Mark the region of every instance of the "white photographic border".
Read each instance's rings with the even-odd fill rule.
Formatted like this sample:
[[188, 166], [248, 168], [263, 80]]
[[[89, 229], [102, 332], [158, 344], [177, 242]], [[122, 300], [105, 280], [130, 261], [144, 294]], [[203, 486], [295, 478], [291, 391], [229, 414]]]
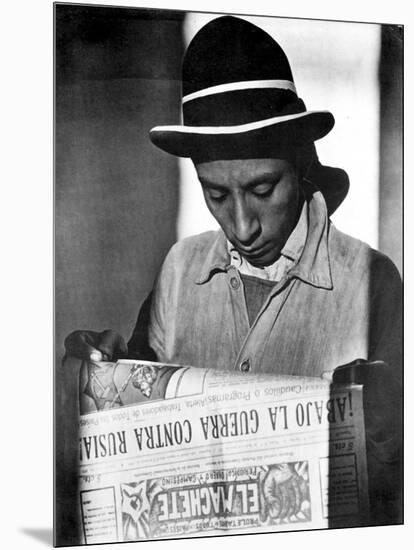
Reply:
[[[2, 247], [2, 343], [3, 353], [2, 447], [2, 548], [44, 548], [52, 544], [53, 471], [53, 381], [53, 138], [53, 2], [49, 0], [18, 0], [2, 5], [2, 102], [2, 200], [1, 229]], [[411, 368], [410, 331], [411, 287], [405, 286], [405, 341], [406, 437], [405, 526], [255, 535], [155, 542], [151, 542], [156, 549], [215, 549], [238, 550], [258, 544], [262, 549], [274, 547], [305, 548], [389, 548], [396, 545], [402, 549], [411, 546], [413, 531], [411, 492], [413, 488], [411, 469], [412, 451], [410, 390], [414, 382]], [[401, 24], [405, 24], [405, 66], [411, 61], [412, 29], [409, 3], [404, 0], [363, 2], [355, 0], [345, 2], [293, 0], [286, 2], [228, 0], [224, 3], [216, 0], [91, 1], [75, 3], [208, 11]], [[410, 205], [413, 193], [409, 142], [411, 113], [412, 75], [405, 70], [405, 205]], [[412, 255], [409, 248], [413, 217], [405, 215], [405, 281], [412, 281]], [[137, 548], [136, 543], [124, 543], [123, 548]], [[122, 548], [112, 544], [104, 548]]]

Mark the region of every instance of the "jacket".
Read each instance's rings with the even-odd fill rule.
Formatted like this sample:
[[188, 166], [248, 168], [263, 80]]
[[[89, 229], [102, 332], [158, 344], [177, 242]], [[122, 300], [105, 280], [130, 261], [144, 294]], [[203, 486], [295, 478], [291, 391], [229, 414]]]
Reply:
[[267, 373], [315, 376], [358, 358], [385, 360], [400, 378], [401, 352], [401, 282], [398, 271], [389, 258], [360, 241], [341, 232], [330, 222], [323, 195], [315, 189], [307, 198], [309, 229], [304, 249], [299, 261], [272, 290], [253, 324], [249, 326], [241, 276], [231, 263], [224, 233], [211, 231], [179, 241], [172, 248], [166, 258], [154, 288], [148, 326], [148, 342], [159, 361], [177, 363], [202, 367]]

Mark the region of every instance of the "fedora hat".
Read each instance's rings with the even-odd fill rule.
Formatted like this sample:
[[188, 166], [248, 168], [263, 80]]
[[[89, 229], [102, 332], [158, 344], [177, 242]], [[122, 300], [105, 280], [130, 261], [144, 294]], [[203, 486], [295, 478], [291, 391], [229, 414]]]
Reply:
[[150, 138], [155, 145], [167, 152], [179, 156], [206, 159], [252, 158], [252, 155], [274, 155], [276, 151], [290, 150], [321, 138], [331, 130], [334, 124], [334, 116], [328, 111], [308, 111], [297, 93], [288, 59], [280, 46], [269, 34], [247, 21], [230, 16], [223, 16], [211, 21], [198, 32], [189, 45], [183, 61], [182, 84], [183, 125], [157, 126], [150, 130]]
[[182, 103], [183, 125], [156, 126], [150, 130], [150, 139], [156, 146], [173, 155], [192, 158], [194, 162], [229, 159], [291, 157], [293, 151], [301, 156], [307, 166], [306, 177], [324, 194], [329, 216], [337, 209], [348, 193], [349, 180], [345, 170], [321, 165], [313, 142], [327, 135], [334, 125], [334, 116], [328, 111], [308, 111], [302, 99], [298, 97], [288, 59], [279, 44], [266, 32], [245, 20], [229, 16], [224, 16], [213, 20], [203, 27], [195, 36], [188, 47], [183, 61], [182, 80]]

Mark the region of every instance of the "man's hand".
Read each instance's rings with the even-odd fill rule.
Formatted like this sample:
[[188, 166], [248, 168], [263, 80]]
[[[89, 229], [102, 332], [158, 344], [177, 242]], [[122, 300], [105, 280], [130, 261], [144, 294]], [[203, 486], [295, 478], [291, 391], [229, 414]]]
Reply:
[[363, 384], [364, 413], [366, 437], [367, 461], [371, 510], [371, 521], [375, 524], [399, 523], [402, 519], [401, 510], [402, 478], [402, 386], [398, 372], [382, 361], [368, 361], [360, 359], [339, 367], [333, 372], [332, 383], [350, 383]]
[[392, 437], [398, 437], [401, 420], [401, 388], [398, 376], [387, 364], [381, 361], [370, 361], [358, 359], [350, 363], [337, 367], [333, 373], [332, 382], [340, 384], [354, 383], [363, 385], [363, 389], [365, 420], [367, 435], [375, 441], [384, 441]]
[[78, 359], [96, 361], [109, 361], [115, 358], [123, 357], [127, 356], [128, 350], [127, 346], [121, 335], [114, 331], [110, 330], [106, 330], [100, 333], [92, 331], [77, 330], [71, 333], [65, 340], [66, 355], [78, 358]]
[[264, 479], [263, 484], [263, 494], [267, 504], [269, 516], [274, 519], [288, 519], [292, 516], [296, 516], [301, 511], [304, 501], [309, 499], [308, 489], [305, 481], [302, 477], [298, 475], [293, 466], [286, 464], [271, 466]]

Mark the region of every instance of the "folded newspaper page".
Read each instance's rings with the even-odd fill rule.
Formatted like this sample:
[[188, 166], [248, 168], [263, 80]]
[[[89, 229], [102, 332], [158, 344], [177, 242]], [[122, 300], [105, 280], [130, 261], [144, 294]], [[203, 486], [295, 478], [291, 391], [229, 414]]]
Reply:
[[244, 374], [128, 360], [115, 363], [83, 363], [80, 379], [79, 462], [79, 520], [82, 526], [84, 544], [293, 530], [362, 525], [368, 522], [368, 495], [362, 395], [362, 386], [330, 387], [329, 382], [313, 378]]

